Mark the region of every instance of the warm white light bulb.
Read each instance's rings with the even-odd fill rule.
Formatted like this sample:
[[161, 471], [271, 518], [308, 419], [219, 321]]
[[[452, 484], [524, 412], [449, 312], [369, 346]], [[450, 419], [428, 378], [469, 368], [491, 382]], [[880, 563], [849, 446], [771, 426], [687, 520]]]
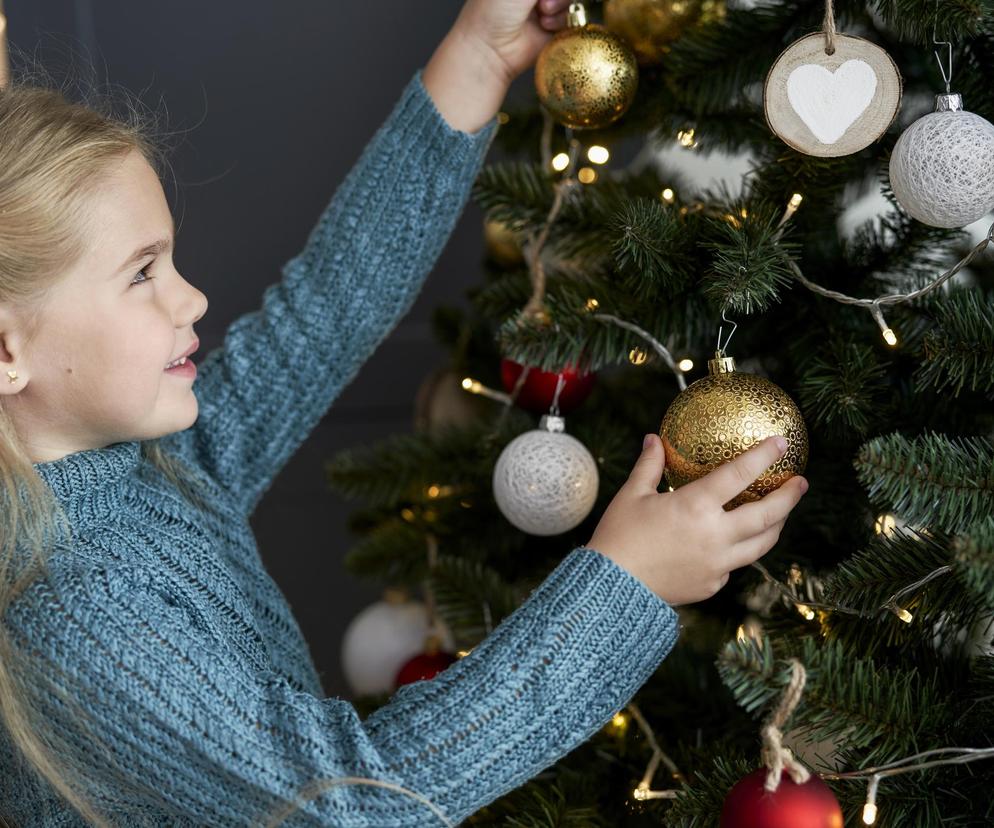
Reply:
[[609, 152], [607, 148], [599, 145], [593, 145], [588, 148], [587, 155], [588, 159], [593, 163], [599, 164], [603, 164], [607, 162], [609, 158]]

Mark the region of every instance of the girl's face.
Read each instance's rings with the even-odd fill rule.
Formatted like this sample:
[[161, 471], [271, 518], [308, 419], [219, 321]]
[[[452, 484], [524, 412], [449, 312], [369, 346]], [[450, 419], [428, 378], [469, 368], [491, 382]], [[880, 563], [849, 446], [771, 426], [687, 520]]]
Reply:
[[[51, 291], [39, 318], [37, 335], [28, 343], [4, 307], [0, 305], [0, 393], [33, 462], [50, 462], [75, 452], [123, 441], [152, 439], [190, 427], [199, 413], [191, 376], [165, 371], [165, 365], [188, 350], [197, 338], [192, 327], [207, 311], [207, 297], [178, 274], [172, 260], [174, 224], [157, 174], [140, 153], [132, 151], [93, 192], [87, 215], [89, 230], [84, 255]], [[19, 375], [15, 383], [9, 383], [6, 371], [14, 367]]]

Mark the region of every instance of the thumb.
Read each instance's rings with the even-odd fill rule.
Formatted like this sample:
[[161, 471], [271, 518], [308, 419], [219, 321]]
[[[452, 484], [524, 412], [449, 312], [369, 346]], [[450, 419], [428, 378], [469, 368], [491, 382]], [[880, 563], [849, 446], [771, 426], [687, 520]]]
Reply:
[[627, 483], [636, 490], [643, 493], [653, 492], [658, 494], [658, 488], [660, 484], [665, 464], [665, 455], [660, 438], [657, 434], [646, 434], [643, 449], [630, 474]]

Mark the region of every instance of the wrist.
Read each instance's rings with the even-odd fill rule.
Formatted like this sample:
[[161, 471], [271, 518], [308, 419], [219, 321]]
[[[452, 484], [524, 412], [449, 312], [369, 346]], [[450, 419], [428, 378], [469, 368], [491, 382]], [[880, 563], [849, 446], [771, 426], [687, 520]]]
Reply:
[[437, 47], [422, 73], [423, 82], [437, 109], [452, 128], [470, 133], [476, 132], [488, 123], [497, 113], [505, 98], [510, 82], [508, 70], [492, 49], [478, 39], [466, 33], [459, 26], [454, 26]]

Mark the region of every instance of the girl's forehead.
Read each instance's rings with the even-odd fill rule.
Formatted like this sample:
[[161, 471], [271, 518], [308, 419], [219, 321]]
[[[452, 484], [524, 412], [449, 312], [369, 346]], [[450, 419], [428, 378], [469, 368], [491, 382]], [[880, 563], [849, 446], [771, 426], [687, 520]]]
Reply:
[[126, 160], [111, 170], [94, 189], [87, 200], [86, 213], [86, 263], [79, 263], [90, 271], [99, 267], [109, 277], [131, 263], [133, 253], [145, 247], [171, 240], [174, 232], [173, 220], [161, 184], [154, 170], [139, 153], [130, 153]]

